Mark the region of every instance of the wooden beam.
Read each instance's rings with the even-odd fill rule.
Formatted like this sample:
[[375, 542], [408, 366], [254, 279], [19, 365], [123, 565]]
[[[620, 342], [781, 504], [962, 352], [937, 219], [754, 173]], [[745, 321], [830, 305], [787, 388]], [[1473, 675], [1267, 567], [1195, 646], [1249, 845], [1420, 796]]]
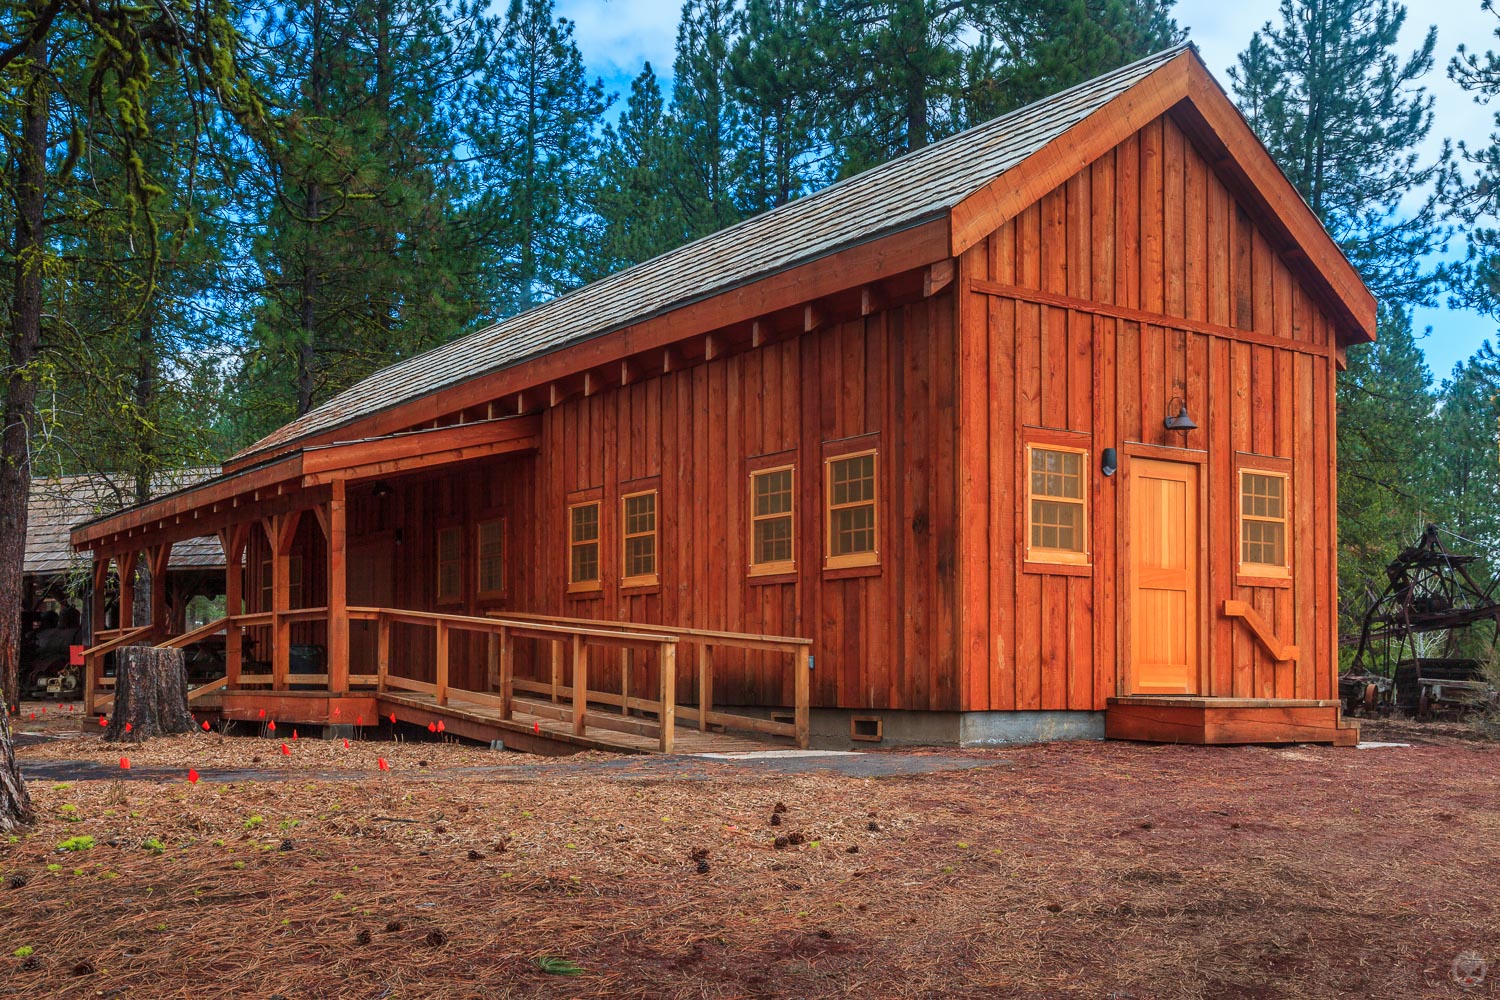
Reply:
[[761, 319], [755, 319], [751, 325], [751, 344], [752, 348], [759, 348], [765, 346], [769, 342], [770, 332], [766, 322]]
[[327, 542], [328, 562], [327, 600], [328, 614], [326, 627], [328, 688], [332, 694], [343, 694], [348, 692], [350, 665], [350, 629], [347, 614], [347, 543], [345, 483], [340, 480], [331, 484], [331, 497], [323, 518]]
[[949, 259], [935, 262], [929, 266], [924, 277], [923, 293], [924, 297], [930, 297], [938, 293], [952, 283], [957, 270], [954, 259]]
[[133, 584], [138, 556], [138, 551], [131, 550], [117, 555], [115, 559], [117, 575], [119, 614], [118, 628], [127, 629], [133, 626], [133, 609], [134, 593]]
[[243, 629], [232, 621], [233, 617], [243, 613], [243, 558], [249, 526], [242, 524], [226, 528], [220, 534], [226, 558], [225, 581], [225, 613], [231, 620], [226, 628], [226, 689], [237, 690], [243, 667]]
[[624, 386], [628, 385], [635, 381], [639, 376], [639, 372], [635, 363], [630, 359], [622, 359], [620, 362], [620, 384]]
[[1251, 605], [1246, 602], [1234, 600], [1225, 600], [1223, 606], [1223, 614], [1227, 617], [1242, 619], [1270, 657], [1279, 662], [1295, 660], [1300, 656], [1298, 646], [1283, 643], [1272, 631], [1269, 625]]
[[868, 316], [884, 310], [887, 306], [887, 296], [883, 287], [877, 284], [867, 284], [861, 287], [861, 316]]
[[588, 654], [580, 635], [574, 634], [571, 640], [572, 656], [572, 728], [575, 735], [584, 735], [586, 731], [587, 707], [587, 670]]
[[811, 333], [826, 324], [827, 318], [825, 310], [816, 303], [808, 303], [803, 308], [802, 332]]

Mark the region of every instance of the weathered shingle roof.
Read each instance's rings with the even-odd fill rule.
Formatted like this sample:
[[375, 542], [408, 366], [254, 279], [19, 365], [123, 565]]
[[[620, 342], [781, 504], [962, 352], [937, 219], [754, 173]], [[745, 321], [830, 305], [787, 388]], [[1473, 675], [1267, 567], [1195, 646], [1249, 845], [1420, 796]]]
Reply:
[[1186, 44], [1157, 54], [875, 168], [584, 287], [504, 321], [377, 372], [316, 409], [267, 436], [244, 453], [253, 454], [329, 430], [422, 396], [523, 362], [857, 244], [931, 220], [991, 182], [1187, 49]]
[[[24, 574], [47, 575], [61, 574], [90, 561], [90, 554], [73, 552], [70, 540], [70, 529], [78, 523], [128, 507], [134, 502], [133, 489], [127, 477], [102, 475], [69, 475], [57, 477], [33, 479], [30, 490]], [[174, 543], [169, 564], [171, 568], [212, 568], [225, 566], [222, 548], [215, 538], [194, 538]], [[219, 470], [209, 467], [166, 471], [159, 474], [153, 486], [153, 495], [158, 496], [199, 483], [213, 477]]]

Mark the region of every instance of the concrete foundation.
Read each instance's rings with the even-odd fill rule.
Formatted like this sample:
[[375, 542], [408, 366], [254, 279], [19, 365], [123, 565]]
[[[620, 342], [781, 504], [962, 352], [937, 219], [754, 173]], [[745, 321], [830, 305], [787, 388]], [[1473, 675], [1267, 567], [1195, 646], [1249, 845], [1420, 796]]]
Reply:
[[[883, 747], [914, 746], [978, 747], [1062, 740], [1101, 740], [1105, 738], [1104, 712], [1052, 710], [1043, 711], [936, 712], [814, 709], [811, 713], [811, 746], [818, 749], [865, 750]], [[862, 727], [865, 731], [878, 730], [880, 739], [856, 739], [850, 734], [855, 720], [865, 720]], [[765, 716], [765, 710], [732, 709], [734, 713]]]

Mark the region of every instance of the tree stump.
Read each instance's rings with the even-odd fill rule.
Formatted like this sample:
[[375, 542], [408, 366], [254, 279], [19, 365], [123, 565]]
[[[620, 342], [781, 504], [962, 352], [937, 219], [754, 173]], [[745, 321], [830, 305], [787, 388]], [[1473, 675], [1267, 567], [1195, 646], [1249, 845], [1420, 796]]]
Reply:
[[109, 742], [143, 742], [153, 737], [195, 732], [195, 723], [188, 705], [188, 686], [183, 651], [179, 649], [143, 646], [127, 646], [116, 650], [115, 690], [114, 711], [103, 738]]

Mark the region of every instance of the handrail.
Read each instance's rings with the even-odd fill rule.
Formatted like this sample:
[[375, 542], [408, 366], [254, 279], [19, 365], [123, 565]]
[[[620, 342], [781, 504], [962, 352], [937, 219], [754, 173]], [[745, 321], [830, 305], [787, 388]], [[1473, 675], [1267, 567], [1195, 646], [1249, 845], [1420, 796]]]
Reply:
[[1273, 660], [1281, 662], [1297, 659], [1300, 651], [1296, 645], [1283, 643], [1272, 631], [1270, 626], [1251, 605], [1246, 602], [1234, 600], [1225, 600], [1223, 607], [1223, 616], [1241, 619]]
[[221, 618], [185, 633], [168, 639], [157, 644], [158, 648], [182, 648], [195, 642], [204, 637], [215, 634], [226, 629], [230, 622], [230, 618]]
[[120, 647], [132, 644], [138, 640], [152, 633], [155, 629], [155, 625], [146, 625], [122, 632], [111, 639], [105, 642], [89, 648], [84, 651], [84, 657], [99, 656], [111, 652]]
[[[697, 684], [700, 703], [696, 709], [682, 708], [681, 715], [696, 720], [700, 731], [707, 731], [712, 724], [731, 724], [754, 731], [793, 736], [799, 748], [806, 748], [810, 740], [810, 705], [811, 639], [785, 636], [762, 636], [743, 633], [627, 622], [605, 622], [600, 620], [492, 610], [488, 615], [500, 620], [564, 623], [572, 627], [602, 625], [621, 630], [650, 630], [675, 636], [679, 641], [697, 646]], [[789, 725], [753, 717], [713, 711], [713, 650], [715, 646], [791, 653], [793, 657], [794, 721]], [[621, 667], [622, 689], [619, 695], [610, 695], [602, 700], [619, 705], [627, 717], [640, 699], [632, 698], [629, 688], [631, 664], [626, 651]], [[552, 701], [558, 701], [560, 667], [558, 655], [554, 652], [552, 667]]]

